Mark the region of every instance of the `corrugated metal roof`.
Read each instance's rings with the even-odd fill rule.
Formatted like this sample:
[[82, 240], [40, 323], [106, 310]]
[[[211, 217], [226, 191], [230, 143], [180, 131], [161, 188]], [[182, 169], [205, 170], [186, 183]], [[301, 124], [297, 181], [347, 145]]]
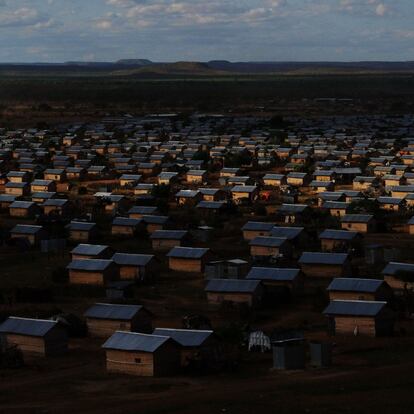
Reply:
[[325, 201], [323, 204], [323, 208], [330, 209], [347, 209], [350, 205], [350, 204], [346, 202], [334, 201]]
[[295, 239], [297, 237], [304, 231], [304, 227], [283, 227], [275, 226], [271, 231], [271, 236], [274, 237], [280, 237], [285, 238], [289, 240]]
[[133, 218], [119, 217], [115, 217], [113, 220], [112, 225], [119, 226], [130, 226], [135, 227], [139, 225], [142, 221], [142, 218], [137, 219]]
[[279, 209], [278, 211], [284, 213], [300, 213], [307, 209], [308, 207], [307, 205], [299, 204], [282, 204]]
[[145, 215], [150, 215], [158, 211], [157, 207], [153, 206], [133, 206], [128, 212], [128, 214], [132, 214], [132, 213]]
[[169, 217], [167, 216], [146, 215], [142, 216], [142, 218], [145, 224], [164, 224], [168, 221]]
[[242, 227], [242, 231], [271, 231], [273, 228], [275, 224], [274, 223], [260, 222], [249, 221]]
[[385, 267], [382, 272], [382, 274], [389, 275], [395, 275], [399, 272], [414, 272], [414, 264], [408, 263], [393, 262], [389, 262]]
[[39, 337], [43, 337], [45, 335], [53, 328], [57, 325], [57, 321], [35, 319], [14, 317], [8, 317], [0, 326], [0, 332]]
[[235, 185], [231, 190], [231, 192], [237, 192], [248, 193], [252, 193], [257, 190], [257, 186], [251, 185]]
[[214, 209], [218, 209], [222, 208], [225, 204], [225, 202], [223, 201], [200, 201], [197, 205], [196, 207], [199, 208]]
[[35, 234], [44, 228], [41, 226], [35, 225], [31, 225], [17, 224], [11, 231], [11, 233], [18, 234]]
[[197, 196], [199, 193], [199, 191], [195, 190], [187, 190], [183, 189], [185, 190], [181, 190], [174, 195], [177, 197], [192, 198]]
[[27, 209], [35, 205], [35, 203], [34, 202], [26, 201], [14, 201], [10, 206], [10, 208], [16, 208]]
[[295, 279], [300, 273], [300, 269], [284, 268], [279, 268], [257, 267], [252, 267], [245, 279], [263, 280], [284, 281], [291, 281]]
[[71, 270], [90, 271], [102, 271], [108, 268], [113, 262], [112, 260], [94, 259], [79, 259], [77, 260], [73, 260], [67, 267], [67, 269]]
[[171, 257], [189, 259], [199, 259], [203, 257], [209, 250], [208, 248], [201, 248], [183, 247], [179, 247], [177, 246], [170, 250], [170, 251], [167, 255], [167, 257]]
[[185, 230], [156, 230], [150, 235], [150, 239], [165, 239], [180, 240], [186, 236], [188, 232]]
[[341, 230], [329, 229], [325, 229], [319, 236], [320, 239], [340, 240], [344, 240], [349, 241], [354, 239], [358, 234], [358, 232], [353, 231]]
[[130, 320], [144, 307], [140, 305], [107, 304], [105, 303], [97, 303], [88, 309], [84, 314], [85, 317], [90, 318], [100, 319], [123, 320]]
[[230, 292], [245, 293], [253, 293], [257, 288], [260, 284], [260, 280], [250, 280], [228, 279], [211, 279], [206, 286], [205, 291], [210, 292], [225, 292], [232, 293]]
[[341, 222], [348, 222], [365, 223], [369, 222], [373, 217], [373, 215], [367, 214], [346, 214], [341, 218]]
[[196, 330], [184, 329], [162, 328], [156, 328], [153, 333], [154, 335], [169, 336], [182, 346], [187, 347], [194, 347], [201, 346], [214, 332], [210, 330]]
[[72, 254], [83, 255], [94, 255], [92, 256], [98, 255], [105, 251], [109, 247], [105, 245], [85, 244], [80, 244], [74, 248], [71, 252]]
[[154, 255], [144, 254], [137, 254], [119, 253], [115, 253], [112, 257], [112, 259], [116, 264], [121, 265], [140, 266], [144, 266], [148, 264], [154, 257]]
[[375, 316], [386, 306], [386, 302], [372, 301], [361, 301], [335, 300], [330, 302], [330, 303], [323, 313], [326, 315], [361, 316]]
[[97, 225], [95, 224], [97, 223], [71, 221], [68, 226], [69, 229], [72, 230], [77, 230], [86, 231], [90, 230]]
[[344, 264], [348, 257], [348, 254], [344, 253], [331, 253], [309, 252], [303, 252], [299, 260], [299, 263], [304, 264], [317, 264], [336, 265], [340, 265]]
[[273, 247], [279, 247], [283, 245], [287, 240], [286, 238], [276, 237], [265, 237], [261, 236], [263, 237], [256, 237], [252, 240], [249, 243], [250, 246], [254, 246]]
[[151, 335], [144, 334], [140, 333], [116, 331], [102, 346], [102, 348], [107, 349], [112, 349], [126, 351], [136, 351], [153, 353], [161, 346], [169, 340], [171, 340], [171, 338], [167, 336]]
[[327, 289], [329, 291], [338, 291], [357, 292], [361, 292], [374, 293], [384, 282], [383, 280], [375, 279], [346, 278], [335, 278], [330, 284]]

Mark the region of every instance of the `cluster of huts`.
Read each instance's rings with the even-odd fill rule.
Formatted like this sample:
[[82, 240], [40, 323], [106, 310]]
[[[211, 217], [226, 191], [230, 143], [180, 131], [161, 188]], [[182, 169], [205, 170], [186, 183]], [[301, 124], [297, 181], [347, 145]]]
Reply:
[[[294, 124], [282, 136], [268, 127], [255, 128], [259, 122], [256, 118], [193, 116], [188, 126], [173, 114], [160, 117], [106, 119], [102, 123], [52, 131], [22, 130], [2, 130], [0, 138], [0, 207], [4, 218], [14, 224], [7, 227], [8, 238], [22, 240], [36, 250], [44, 241], [53, 239], [48, 223], [63, 223], [65, 231], [61, 236], [74, 245], [67, 268], [69, 284], [115, 287], [121, 283], [140, 283], [154, 279], [159, 271], [160, 261], [166, 263], [170, 272], [188, 272], [205, 276], [205, 298], [211, 306], [225, 303], [242, 304], [252, 308], [262, 306], [265, 297], [280, 298], [280, 293], [298, 297], [322, 289], [331, 301], [324, 311], [332, 334], [387, 336], [392, 333], [396, 315], [391, 306], [395, 297], [412, 293], [414, 286], [414, 260], [406, 257], [399, 260], [374, 260], [374, 264], [383, 263], [382, 275], [355, 272], [359, 262], [367, 263], [373, 250], [378, 251], [382, 246], [368, 246], [366, 239], [379, 232], [400, 231], [406, 237], [414, 234], [414, 139], [394, 134], [378, 139], [373, 131], [340, 133], [327, 128], [322, 132]], [[152, 328], [151, 313], [141, 306], [105, 303], [92, 306], [85, 315], [90, 334], [106, 338], [104, 345], [108, 370], [145, 375], [169, 375], [215, 339], [212, 331]], [[0, 327], [7, 340], [26, 351], [49, 355], [67, 350], [67, 336], [56, 321], [19, 318], [11, 316]], [[210, 227], [202, 224], [195, 229], [174, 220], [176, 211], [199, 218], [200, 224], [232, 222], [233, 214], [244, 219], [238, 230], [248, 253], [242, 257], [228, 259], [210, 247], [208, 238], [196, 243], [193, 230], [207, 233]], [[109, 243], [98, 244], [104, 233], [97, 216], [105, 216], [110, 223], [109, 236], [124, 239], [142, 237], [151, 242], [152, 254], [116, 252]], [[246, 137], [239, 134], [242, 129], [250, 129]], [[161, 198], [169, 208], [161, 207]]]

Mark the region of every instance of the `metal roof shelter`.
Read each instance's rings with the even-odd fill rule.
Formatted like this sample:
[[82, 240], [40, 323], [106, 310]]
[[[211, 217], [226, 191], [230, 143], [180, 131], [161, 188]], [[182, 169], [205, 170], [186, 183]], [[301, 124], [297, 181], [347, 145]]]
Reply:
[[300, 274], [300, 269], [286, 268], [279, 268], [257, 267], [252, 267], [246, 277], [246, 279], [276, 281], [292, 281]]
[[331, 253], [309, 252], [303, 252], [298, 262], [301, 264], [314, 264], [337, 265], [343, 265], [348, 258], [348, 254], [344, 253]]
[[270, 235], [273, 237], [285, 238], [289, 240], [292, 240], [299, 236], [304, 230], [304, 228], [302, 227], [282, 227], [276, 226], [272, 228]]
[[77, 260], [73, 260], [67, 267], [67, 269], [71, 270], [88, 271], [102, 271], [106, 269], [112, 264], [115, 263], [111, 260], [97, 259], [79, 259]]
[[135, 214], [150, 215], [157, 212], [158, 211], [157, 207], [153, 206], [133, 206], [128, 212], [128, 214]]
[[254, 246], [273, 247], [279, 247], [283, 245], [283, 244], [287, 242], [287, 238], [283, 237], [269, 237], [259, 236], [261, 237], [256, 237], [252, 240], [249, 243], [250, 246]]
[[126, 351], [136, 351], [152, 353], [154, 352], [161, 346], [168, 341], [173, 339], [167, 336], [153, 335], [132, 332], [128, 332], [116, 331], [102, 346], [102, 348], [107, 349], [119, 350]]
[[320, 233], [319, 238], [322, 239], [337, 240], [350, 241], [354, 239], [359, 233], [355, 231], [339, 230], [331, 229], [327, 229]]
[[18, 234], [35, 234], [42, 230], [43, 228], [42, 226], [34, 225], [17, 224], [11, 231], [11, 233]]
[[187, 259], [201, 259], [204, 255], [208, 253], [209, 249], [208, 248], [204, 248], [182, 247], [178, 247], [178, 246], [171, 249], [171, 250], [167, 255], [167, 257], [169, 257]]
[[249, 221], [242, 227], [242, 231], [270, 231], [274, 228], [275, 224], [274, 223], [260, 222]]
[[87, 222], [79, 221], [71, 221], [67, 226], [68, 229], [76, 231], [76, 230], [81, 231], [88, 231], [96, 227], [96, 223]]
[[257, 289], [260, 284], [260, 280], [250, 280], [228, 279], [211, 279], [207, 284], [205, 291], [208, 292], [225, 292], [232, 293], [230, 292], [245, 293], [253, 293]]
[[285, 213], [301, 213], [307, 209], [308, 207], [308, 205], [300, 204], [282, 204], [278, 210], [278, 212]]
[[74, 248], [71, 252], [72, 254], [81, 255], [89, 255], [96, 256], [104, 252], [108, 249], [109, 249], [109, 246], [105, 245], [85, 244], [80, 244]]
[[372, 301], [350, 300], [335, 300], [330, 302], [329, 306], [322, 312], [326, 315], [341, 316], [376, 316], [387, 304], [387, 302], [379, 301]]
[[154, 255], [144, 254], [136, 254], [120, 253], [116, 253], [112, 256], [112, 260], [118, 265], [131, 266], [146, 266], [154, 257]]
[[150, 239], [158, 239], [177, 240], [182, 240], [188, 233], [188, 231], [184, 230], [156, 230], [150, 235]]
[[373, 220], [373, 215], [367, 214], [347, 214], [342, 217], [341, 218], [341, 222], [345, 222], [364, 223], [368, 223], [372, 218]]
[[115, 217], [113, 220], [112, 225], [118, 226], [122, 226], [131, 227], [129, 226], [135, 227], [137, 226], [142, 222], [142, 218], [137, 219], [133, 218], [119, 217]]
[[100, 319], [123, 320], [131, 320], [137, 313], [143, 309], [143, 306], [139, 305], [110, 304], [104, 303], [96, 303], [85, 312], [84, 316], [88, 318]]
[[25, 335], [37, 337], [42, 337], [46, 335], [49, 331], [57, 325], [57, 321], [47, 320], [35, 319], [15, 317], [11, 316], [3, 322], [0, 326], [0, 333], [7, 333], [21, 335]]
[[186, 329], [164, 328], [156, 328], [153, 333], [155, 335], [168, 336], [175, 340], [179, 344], [184, 347], [195, 347], [200, 346], [213, 334], [213, 330], [194, 330]]
[[408, 263], [393, 262], [389, 262], [382, 271], [382, 274], [389, 275], [396, 275], [400, 272], [407, 272], [414, 273], [414, 264]]
[[335, 278], [330, 284], [326, 290], [331, 291], [360, 292], [373, 293], [386, 282], [382, 280], [376, 279], [370, 279], [348, 278]]

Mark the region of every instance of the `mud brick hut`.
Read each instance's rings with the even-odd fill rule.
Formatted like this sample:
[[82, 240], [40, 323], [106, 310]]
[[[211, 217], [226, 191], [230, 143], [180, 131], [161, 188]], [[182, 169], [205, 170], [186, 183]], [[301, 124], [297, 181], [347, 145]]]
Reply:
[[71, 241], [82, 242], [88, 242], [94, 240], [97, 236], [98, 230], [97, 232], [97, 227], [96, 223], [79, 221], [72, 221], [65, 227], [69, 232], [69, 238]]
[[267, 173], [263, 178], [263, 182], [265, 186], [276, 187], [278, 187], [283, 186], [287, 184], [286, 176], [283, 174], [275, 174]]
[[38, 209], [37, 205], [33, 202], [29, 201], [14, 201], [9, 207], [9, 215], [12, 217], [21, 217], [28, 218], [33, 217], [38, 210]]
[[192, 272], [203, 273], [205, 265], [209, 260], [209, 249], [207, 248], [178, 247], [173, 247], [167, 255], [169, 259], [169, 269], [172, 270], [184, 272]]
[[145, 226], [147, 233], [151, 234], [156, 231], [158, 230], [162, 230], [167, 226], [169, 221], [169, 217], [168, 216], [148, 215], [144, 215], [142, 218], [143, 223]]
[[45, 201], [42, 205], [43, 213], [46, 215], [53, 214], [51, 213], [58, 214], [64, 216], [68, 216], [70, 209], [70, 204], [69, 200], [65, 199], [56, 199], [52, 198]]
[[69, 274], [69, 280], [71, 284], [92, 285], [103, 286], [108, 282], [113, 281], [118, 279], [118, 270], [116, 265], [112, 260], [96, 259], [85, 259], [83, 260], [73, 260], [67, 267]]
[[30, 174], [26, 172], [20, 171], [9, 171], [6, 176], [9, 182], [14, 183], [26, 183], [28, 182], [30, 178]]
[[154, 255], [146, 254], [137, 254], [119, 253], [115, 253], [112, 257], [112, 259], [118, 267], [119, 271], [119, 277], [121, 280], [125, 280], [146, 281], [152, 279], [155, 273], [156, 269], [156, 263]]
[[410, 263], [389, 262], [382, 271], [385, 280], [397, 294], [401, 294], [408, 291], [414, 291], [414, 264]]
[[290, 268], [255, 267], [252, 267], [246, 277], [246, 280], [260, 280], [267, 293], [271, 293], [274, 291], [286, 290], [292, 293], [297, 293], [303, 288], [303, 278], [300, 269]]
[[32, 225], [18, 224], [10, 231], [10, 235], [12, 239], [23, 238], [27, 239], [32, 246], [36, 246], [40, 244], [41, 240], [45, 240], [48, 236], [47, 231], [42, 227], [44, 226]]
[[179, 371], [180, 365], [180, 347], [171, 337], [138, 333], [116, 331], [102, 346], [106, 354], [106, 367], [108, 372], [114, 372], [148, 377], [170, 376], [175, 374]]
[[56, 191], [56, 183], [52, 180], [42, 180], [38, 179], [31, 182], [31, 191], [32, 193], [37, 192], [51, 192]]
[[175, 196], [178, 205], [194, 206], [198, 204], [202, 199], [203, 197], [201, 193], [197, 190], [193, 190], [183, 189], [176, 193]]
[[63, 354], [67, 351], [68, 339], [66, 331], [55, 321], [14, 317], [8, 317], [0, 326], [0, 334], [4, 335], [8, 344], [17, 346], [21, 350], [23, 354], [46, 356], [44, 357]]
[[152, 244], [153, 251], [167, 251], [175, 247], [180, 247], [184, 241], [187, 237], [188, 233], [186, 230], [156, 230], [150, 235], [150, 239]]
[[282, 204], [278, 210], [277, 213], [281, 220], [286, 223], [295, 223], [303, 219], [310, 210], [309, 206], [305, 204]]
[[213, 331], [209, 330], [177, 329], [171, 328], [156, 328], [153, 333], [153, 335], [167, 336], [170, 337], [180, 345], [180, 359], [182, 367], [186, 367], [194, 361], [199, 362], [207, 362], [212, 358], [217, 342]]
[[5, 194], [9, 195], [20, 196], [24, 196], [28, 194], [29, 194], [30, 190], [29, 184], [25, 182], [8, 182], [5, 186]]
[[361, 237], [360, 233], [353, 231], [341, 230], [329, 229], [325, 229], [319, 236], [321, 244], [321, 249], [325, 252], [345, 252], [349, 251], [353, 248], [358, 248], [361, 244], [362, 237]]
[[330, 201], [328, 200], [323, 203], [322, 208], [325, 210], [329, 210], [329, 214], [332, 216], [337, 217], [343, 217], [347, 212], [349, 208], [350, 205], [351, 204], [343, 201]]
[[298, 262], [308, 281], [312, 279], [323, 279], [328, 280], [337, 277], [349, 276], [351, 273], [351, 263], [348, 254], [344, 253], [331, 253], [309, 252], [304, 252], [301, 256]]
[[144, 217], [142, 216], [154, 215], [158, 213], [158, 208], [154, 206], [133, 206], [128, 212], [129, 219], [130, 218], [138, 219]]
[[362, 335], [375, 337], [376, 336], [386, 336], [392, 334], [394, 325], [394, 315], [392, 311], [387, 308], [387, 303], [383, 301], [336, 300], [335, 300], [333, 300], [323, 312], [329, 319], [331, 331], [337, 335]]
[[120, 330], [124, 331], [149, 333], [152, 329], [152, 316], [150, 312], [140, 305], [109, 304], [107, 303], [97, 303], [86, 311], [84, 315], [88, 329], [88, 331], [91, 336], [103, 337], [109, 337], [116, 331]]
[[64, 169], [46, 169], [43, 174], [44, 178], [44, 180], [51, 180], [57, 182], [62, 182], [66, 180], [66, 173]]
[[260, 258], [284, 256], [291, 256], [292, 252], [292, 247], [290, 243], [286, 238], [282, 237], [257, 237], [249, 242], [250, 248], [250, 255], [254, 258]]
[[236, 203], [240, 203], [244, 200], [246, 200], [250, 203], [251, 203], [257, 199], [259, 192], [258, 187], [254, 185], [235, 185], [231, 190], [232, 197], [233, 199]]
[[109, 246], [105, 245], [85, 244], [80, 244], [74, 248], [71, 252], [71, 256], [72, 260], [83, 259], [109, 259], [112, 254], [112, 250]]
[[210, 304], [220, 304], [224, 302], [243, 303], [247, 304], [248, 306], [255, 307], [261, 304], [263, 293], [263, 288], [259, 280], [220, 279], [211, 279], [207, 284], [205, 290], [207, 294], [207, 299]]
[[115, 217], [112, 222], [111, 233], [113, 235], [129, 237], [134, 237], [139, 230], [143, 225], [142, 219], [138, 219], [122, 217]]
[[389, 285], [384, 280], [374, 279], [348, 278], [335, 278], [330, 284], [327, 289], [330, 300], [354, 300], [377, 301], [385, 301], [389, 302], [393, 297], [393, 292]]
[[342, 229], [347, 230], [351, 230], [363, 233], [369, 233], [375, 231], [375, 220], [373, 215], [367, 214], [345, 214], [341, 219], [341, 225]]
[[257, 237], [264, 236], [270, 236], [271, 232], [275, 225], [274, 223], [248, 221], [242, 228], [243, 236], [244, 240], [250, 241]]

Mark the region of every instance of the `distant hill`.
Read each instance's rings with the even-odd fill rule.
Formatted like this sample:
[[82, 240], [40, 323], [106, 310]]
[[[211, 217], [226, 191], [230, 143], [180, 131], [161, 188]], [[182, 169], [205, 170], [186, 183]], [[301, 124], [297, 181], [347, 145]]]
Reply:
[[125, 76], [130, 77], [149, 76], [202, 76], [255, 75], [293, 75], [378, 74], [406, 74], [414, 74], [414, 61], [400, 62], [375, 62], [371, 61], [365, 62], [232, 62], [225, 60], [214, 60], [207, 62], [182, 61], [169, 63], [165, 62], [153, 62], [147, 59], [122, 59], [114, 62], [72, 61], [61, 63], [8, 63], [0, 64], [0, 74], [8, 76], [90, 76]]
[[206, 75], [217, 75], [224, 72], [217, 69], [211, 68], [208, 64], [199, 62], [186, 62], [169, 63], [155, 63], [134, 69], [125, 70], [121, 70], [113, 72], [114, 75], [125, 76], [130, 76], [149, 75], [153, 74], [160, 75], [193, 75], [197, 76]]
[[217, 70], [240, 73], [270, 73], [310, 73], [321, 72], [328, 73], [347, 72], [351, 73], [356, 72], [365, 72], [369, 73], [378, 72], [414, 72], [414, 61], [404, 62], [313, 62], [233, 62], [219, 60], [207, 62], [207, 65], [211, 68]]

